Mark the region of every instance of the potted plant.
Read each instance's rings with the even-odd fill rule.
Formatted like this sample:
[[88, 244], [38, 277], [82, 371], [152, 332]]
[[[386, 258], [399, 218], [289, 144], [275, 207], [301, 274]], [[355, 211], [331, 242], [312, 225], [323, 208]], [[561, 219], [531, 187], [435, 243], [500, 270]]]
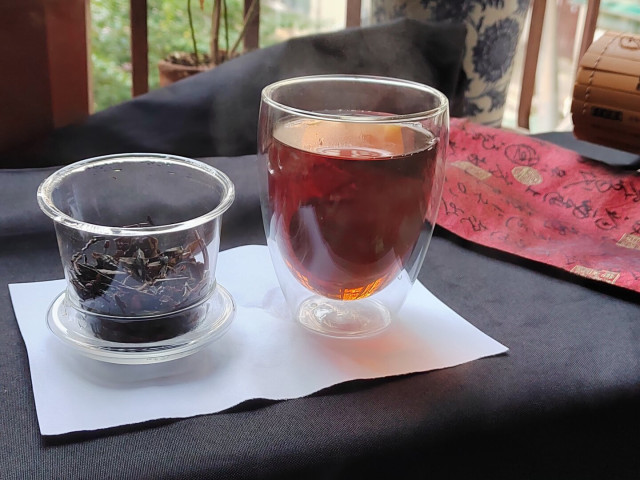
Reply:
[[[211, 46], [210, 53], [201, 53], [198, 47], [193, 19], [192, 0], [187, 0], [187, 11], [192, 50], [188, 52], [173, 52], [158, 63], [160, 86], [165, 86], [187, 77], [210, 69], [241, 54], [238, 49], [246, 33], [248, 24], [255, 14], [258, 2], [253, 0], [243, 20], [238, 37], [231, 47], [229, 41], [229, 17], [227, 0], [213, 0]], [[204, 0], [199, 0], [201, 10], [204, 11]], [[224, 38], [224, 48], [221, 44]]]

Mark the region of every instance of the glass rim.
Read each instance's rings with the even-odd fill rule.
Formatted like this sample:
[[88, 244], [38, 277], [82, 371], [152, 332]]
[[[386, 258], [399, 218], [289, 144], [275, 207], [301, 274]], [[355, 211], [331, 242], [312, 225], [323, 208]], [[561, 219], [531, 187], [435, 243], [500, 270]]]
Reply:
[[[151, 233], [159, 234], [181, 231], [197, 227], [222, 215], [231, 205], [235, 198], [235, 186], [227, 175], [218, 169], [200, 161], [172, 154], [146, 153], [121, 153], [93, 157], [75, 162], [57, 170], [47, 177], [39, 186], [37, 192], [37, 199], [40, 209], [56, 223], [72, 228], [94, 234], [117, 236], [138, 236]], [[222, 196], [217, 206], [213, 209], [202, 215], [180, 222], [162, 225], [139, 227], [118, 227], [85, 222], [74, 218], [60, 210], [54, 203], [52, 199], [53, 189], [72, 174], [101, 165], [113, 165], [124, 160], [139, 162], [150, 159], [159, 160], [194, 169], [215, 179], [223, 187]]]
[[[328, 74], [326, 75], [315, 75], [295, 77], [281, 80], [264, 87], [261, 94], [262, 101], [271, 107], [300, 116], [321, 120], [360, 123], [378, 123], [405, 122], [423, 120], [437, 116], [446, 112], [448, 108], [448, 99], [444, 94], [435, 88], [415, 81], [383, 76], [347, 74]], [[393, 86], [406, 87], [432, 95], [440, 101], [439, 105], [433, 108], [408, 114], [395, 114], [382, 116], [376, 115], [369, 116], [365, 115], [360, 116], [344, 115], [336, 113], [318, 112], [296, 108], [274, 100], [273, 95], [277, 90], [287, 86], [318, 82], [318, 81], [331, 82], [347, 82], [367, 84], [383, 84]]]

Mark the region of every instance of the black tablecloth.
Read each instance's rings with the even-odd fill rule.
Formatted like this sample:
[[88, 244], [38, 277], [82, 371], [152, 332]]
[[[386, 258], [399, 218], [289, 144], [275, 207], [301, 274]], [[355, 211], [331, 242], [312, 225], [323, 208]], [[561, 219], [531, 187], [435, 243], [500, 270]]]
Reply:
[[[509, 353], [447, 369], [378, 380], [349, 382], [301, 399], [278, 402], [254, 400], [217, 414], [178, 420], [164, 420], [94, 432], [83, 432], [57, 437], [39, 435], [27, 355], [9, 299], [8, 283], [61, 278], [62, 272], [51, 222], [37, 211], [35, 187], [52, 169], [0, 170], [0, 471], [1, 479], [46, 478], [191, 478], [357, 478], [389, 476], [396, 478], [639, 478], [640, 472], [640, 323], [639, 296], [582, 279], [465, 242], [437, 228], [419, 279], [437, 296], [474, 325], [510, 348]], [[222, 249], [249, 243], [264, 244], [253, 156], [211, 160], [235, 181], [239, 195], [223, 221]]]

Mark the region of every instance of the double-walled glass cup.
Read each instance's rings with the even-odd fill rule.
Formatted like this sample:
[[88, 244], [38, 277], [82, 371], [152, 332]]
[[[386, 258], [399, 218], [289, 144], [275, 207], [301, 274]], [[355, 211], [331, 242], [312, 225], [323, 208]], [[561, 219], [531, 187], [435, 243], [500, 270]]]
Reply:
[[40, 185], [37, 196], [40, 207], [54, 222], [67, 288], [53, 303], [48, 314], [48, 325], [58, 337], [92, 357], [118, 363], [146, 363], [176, 358], [191, 353], [223, 333], [232, 319], [235, 308], [230, 294], [216, 282], [215, 271], [219, 247], [222, 215], [234, 201], [234, 185], [224, 173], [201, 162], [181, 157], [157, 154], [121, 154], [94, 158], [78, 162], [56, 171]]
[[325, 75], [295, 78], [275, 83], [263, 89], [259, 123], [258, 160], [261, 176], [261, 202], [268, 245], [278, 279], [293, 316], [308, 329], [330, 336], [355, 337], [372, 335], [387, 327], [405, 299], [422, 265], [433, 230], [442, 191], [449, 128], [448, 101], [442, 93], [428, 86], [400, 79], [365, 76]]

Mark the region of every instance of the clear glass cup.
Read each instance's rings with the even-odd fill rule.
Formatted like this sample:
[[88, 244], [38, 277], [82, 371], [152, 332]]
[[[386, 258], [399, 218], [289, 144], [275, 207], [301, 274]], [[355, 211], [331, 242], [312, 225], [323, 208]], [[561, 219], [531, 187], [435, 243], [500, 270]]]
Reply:
[[442, 191], [449, 128], [448, 101], [441, 92], [422, 84], [393, 78], [339, 75], [321, 75], [283, 80], [266, 87], [262, 93], [258, 140], [258, 160], [261, 177], [261, 202], [267, 242], [278, 279], [293, 316], [308, 329], [328, 336], [345, 337], [370, 336], [387, 327], [405, 299], [421, 267], [432, 235]]
[[88, 159], [66, 166], [49, 176], [39, 187], [37, 197], [42, 211], [53, 219], [66, 281], [66, 289], [53, 303], [48, 314], [48, 325], [58, 337], [96, 359], [124, 363], [145, 363], [175, 358], [191, 353], [226, 330], [235, 310], [233, 299], [216, 281], [215, 272], [219, 247], [222, 215], [234, 201], [234, 185], [224, 173], [201, 162], [181, 157], [158, 154], [121, 154]]

